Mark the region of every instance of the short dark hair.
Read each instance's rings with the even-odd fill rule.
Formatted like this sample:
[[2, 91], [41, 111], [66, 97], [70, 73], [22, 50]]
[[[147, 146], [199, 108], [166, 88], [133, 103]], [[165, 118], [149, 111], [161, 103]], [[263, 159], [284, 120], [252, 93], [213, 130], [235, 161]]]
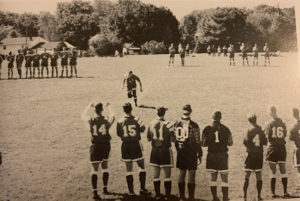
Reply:
[[132, 111], [132, 107], [130, 103], [126, 103], [123, 105], [123, 109], [126, 114], [130, 113]]
[[98, 115], [101, 114], [102, 110], [103, 112], [103, 107], [102, 103], [99, 103], [95, 106], [95, 110]]
[[216, 111], [213, 115], [213, 119], [216, 121], [220, 121], [222, 117], [222, 113], [220, 111]]
[[159, 117], [163, 117], [164, 116], [166, 111], [167, 111], [167, 108], [162, 107], [158, 107], [157, 110], [157, 114]]

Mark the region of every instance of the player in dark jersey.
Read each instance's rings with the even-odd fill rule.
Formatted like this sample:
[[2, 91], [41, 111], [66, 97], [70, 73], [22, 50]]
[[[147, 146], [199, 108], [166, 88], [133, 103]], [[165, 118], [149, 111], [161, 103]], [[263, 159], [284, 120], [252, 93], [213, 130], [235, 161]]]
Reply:
[[59, 77], [63, 78], [64, 70], [65, 68], [66, 70], [66, 77], [68, 77], [68, 63], [69, 53], [67, 52], [65, 47], [63, 47], [63, 51], [60, 53], [61, 61], [61, 68], [62, 66], [61, 76]]
[[253, 52], [253, 58], [254, 56], [253, 61], [253, 66], [256, 66], [254, 65], [258, 66], [258, 49], [257, 44], [255, 44], [252, 50]]
[[56, 73], [56, 77], [58, 77], [58, 73], [57, 64], [58, 57], [59, 57], [57, 52], [55, 48], [54, 51], [52, 55], [50, 55], [51, 67], [52, 71], [51, 72], [51, 78], [55, 77], [54, 76], [54, 69]]
[[[89, 105], [87, 109], [84, 113], [92, 112], [89, 114], [83, 114], [83, 116], [87, 116], [88, 121], [91, 135], [91, 141], [92, 145], [90, 147], [90, 160], [92, 165], [92, 169], [91, 180], [93, 191], [93, 199], [101, 199], [98, 193], [97, 185], [98, 175], [99, 166], [101, 165], [102, 170], [103, 190], [103, 194], [108, 194], [107, 186], [109, 177], [108, 166], [108, 161], [111, 147], [110, 142], [111, 138], [109, 130], [115, 119], [110, 111], [108, 102], [106, 105], [106, 107], [109, 113], [109, 117], [105, 117], [102, 115], [103, 107], [102, 103], [93, 104]], [[84, 117], [83, 120], [86, 120], [86, 117]]]
[[28, 70], [30, 74], [30, 78], [29, 76], [30, 80], [32, 77], [32, 68], [31, 70], [32, 66], [32, 55], [31, 55], [29, 50], [26, 51], [25, 60], [26, 76], [27, 79], [28, 77]]
[[139, 173], [140, 187], [140, 195], [146, 195], [149, 193], [145, 187], [146, 179], [146, 174], [142, 146], [140, 142], [141, 138], [141, 133], [145, 131], [145, 127], [143, 123], [139, 117], [134, 117], [132, 114], [132, 107], [130, 103], [125, 103], [123, 107], [124, 113], [125, 111], [126, 116], [119, 120], [117, 124], [117, 135], [121, 138], [122, 142], [121, 151], [122, 156], [121, 161], [125, 162], [127, 172], [126, 175], [126, 179], [128, 187], [129, 193], [130, 195], [134, 195], [134, 191], [133, 180], [134, 182], [133, 173], [133, 162], [136, 162], [140, 169]]
[[0, 81], [1, 79], [1, 75], [2, 63], [5, 59], [5, 56], [1, 54], [0, 55]]
[[248, 66], [249, 66], [247, 54], [247, 48], [244, 43], [242, 43], [240, 49], [242, 54], [243, 66], [245, 65], [244, 62], [246, 60]]
[[136, 107], [138, 106], [137, 101], [136, 86], [136, 82], [138, 82], [140, 86], [140, 92], [142, 92], [142, 83], [139, 78], [139, 77], [132, 73], [134, 72], [130, 71], [125, 75], [123, 81], [123, 85], [122, 89], [124, 89], [126, 83], [127, 87], [127, 94], [128, 98], [134, 98], [135, 105]]
[[174, 65], [174, 59], [176, 50], [175, 49], [173, 44], [172, 42], [169, 48], [169, 62], [168, 66], [172, 65], [171, 64], [171, 62], [173, 67]]
[[295, 146], [294, 155], [294, 168], [295, 166], [298, 170], [298, 191], [300, 188], [300, 123], [299, 110], [295, 108], [293, 110], [293, 116], [296, 120], [296, 122], [292, 129], [291, 128], [289, 139], [294, 142]]
[[175, 122], [174, 126], [176, 139], [175, 140], [175, 144], [177, 152], [177, 157], [176, 166], [179, 170], [179, 175], [178, 184], [180, 196], [180, 200], [185, 200], [185, 181], [186, 173], [188, 170], [188, 185], [189, 199], [194, 201], [195, 185], [195, 180], [196, 172], [198, 164], [197, 165], [198, 159], [201, 164], [202, 152], [200, 137], [200, 129], [197, 123], [192, 120], [190, 116], [192, 112], [191, 106], [187, 104], [183, 108], [183, 115], [180, 119]]
[[179, 54], [181, 59], [181, 65], [184, 66], [185, 64], [185, 49], [181, 46], [183, 45], [179, 44], [178, 51]]
[[265, 43], [265, 45], [263, 49], [263, 50], [265, 53], [265, 66], [267, 65], [267, 61], [269, 66], [270, 64], [270, 55], [269, 48], [267, 43]]
[[16, 57], [17, 73], [18, 71], [19, 79], [23, 78], [22, 77], [22, 65], [24, 58], [24, 54], [20, 51], [22, 50], [18, 50], [18, 55]]
[[15, 55], [12, 54], [12, 52], [9, 52], [8, 56], [7, 54], [8, 68], [8, 79], [13, 79], [13, 69], [14, 65]]
[[77, 76], [77, 60], [78, 54], [76, 50], [77, 49], [73, 49], [72, 53], [70, 55], [70, 60], [69, 65], [70, 63], [71, 76], [69, 77], [73, 77], [73, 70], [74, 68], [75, 76], [76, 78]]
[[173, 166], [173, 156], [171, 148], [171, 143], [174, 139], [172, 133], [172, 124], [164, 119], [165, 111], [166, 113], [167, 108], [162, 107], [158, 107], [157, 110], [158, 119], [154, 120], [149, 128], [148, 127], [147, 136], [148, 140], [151, 141], [152, 147], [150, 158], [150, 166], [153, 166], [154, 170], [154, 177], [153, 182], [156, 195], [155, 198], [158, 199], [163, 199], [160, 192], [160, 186], [161, 182], [160, 177], [160, 173], [161, 169], [164, 169], [165, 177], [164, 181], [165, 191], [165, 200], [170, 198], [172, 182], [171, 181], [171, 169]]
[[190, 48], [189, 44], [187, 44], [185, 49], [186, 53], [185, 52], [186, 57], [189, 57], [190, 52]]
[[213, 116], [213, 122], [212, 126], [207, 126], [203, 131], [203, 146], [208, 148], [206, 163], [206, 167], [207, 171], [211, 173], [211, 182], [210, 186], [212, 195], [213, 197], [213, 201], [218, 201], [219, 199], [217, 195], [217, 183], [218, 173], [220, 173], [222, 184], [221, 182], [223, 197], [223, 201], [229, 201], [228, 194], [229, 187], [228, 184], [228, 175], [229, 171], [228, 166], [228, 146], [232, 146], [233, 143], [231, 131], [224, 125], [220, 122], [222, 115], [220, 111], [216, 111]]
[[230, 63], [230, 67], [231, 65], [235, 66], [234, 55], [235, 57], [235, 52], [233, 44], [230, 44], [229, 48], [228, 48]]
[[48, 64], [49, 66], [48, 61], [50, 57], [50, 56], [49, 52], [48, 54], [46, 48], [44, 48], [44, 51], [41, 55], [41, 78], [43, 78], [43, 72], [44, 68], [46, 69], [47, 73], [47, 78], [49, 78], [49, 73]]
[[226, 46], [224, 44], [223, 49], [223, 53], [225, 58], [227, 55], [227, 51], [228, 51]]
[[35, 53], [32, 57], [33, 65], [33, 78], [35, 78], [35, 71], [37, 68], [38, 72], [38, 78], [40, 78], [40, 62], [41, 56], [37, 53], [37, 49]]
[[247, 156], [245, 162], [245, 179], [243, 188], [244, 192], [244, 200], [246, 201], [247, 199], [247, 191], [249, 183], [249, 179], [251, 174], [251, 172], [255, 172], [257, 181], [256, 185], [258, 194], [257, 199], [258, 201], [262, 200], [261, 196], [262, 184], [262, 175], [261, 175], [263, 164], [263, 146], [268, 144], [267, 143], [267, 139], [262, 129], [256, 122], [257, 122], [257, 118], [255, 114], [251, 114], [248, 118], [249, 123], [251, 124], [251, 128], [247, 130], [246, 136], [243, 143], [245, 146], [247, 150]]
[[276, 165], [278, 164], [282, 179], [283, 188], [284, 192], [284, 196], [285, 198], [289, 198], [290, 196], [287, 192], [287, 187], [288, 181], [286, 173], [286, 150], [285, 143], [286, 145], [285, 139], [287, 132], [285, 123], [277, 116], [277, 112], [275, 107], [271, 107], [270, 110], [270, 115], [272, 119], [267, 125], [265, 131], [266, 136], [268, 137], [269, 147], [268, 147], [266, 159], [269, 163], [269, 164], [271, 171], [271, 185], [272, 197], [275, 198], [279, 196], [275, 194], [276, 178]]

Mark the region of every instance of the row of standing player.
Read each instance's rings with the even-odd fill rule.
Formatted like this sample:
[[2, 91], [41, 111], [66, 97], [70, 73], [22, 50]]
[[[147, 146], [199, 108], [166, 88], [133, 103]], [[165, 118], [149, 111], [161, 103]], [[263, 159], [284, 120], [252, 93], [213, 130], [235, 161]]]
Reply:
[[[218, 201], [217, 190], [217, 178], [220, 173], [222, 182], [223, 201], [229, 201], [228, 190], [229, 190], [228, 177], [229, 170], [228, 165], [228, 146], [233, 145], [232, 135], [229, 129], [221, 123], [222, 115], [220, 111], [214, 112], [212, 125], [205, 127], [202, 133], [202, 142], [200, 139], [200, 129], [197, 123], [191, 119], [192, 109], [190, 105], [185, 105], [182, 110], [182, 117], [174, 123], [169, 122], [164, 118], [167, 108], [161, 107], [157, 108], [157, 117], [147, 129], [147, 139], [151, 142], [152, 146], [150, 157], [150, 166], [154, 168], [153, 182], [155, 193], [155, 198], [159, 200], [170, 200], [172, 183], [171, 176], [171, 169], [173, 166], [173, 157], [170, 143], [174, 142], [177, 152], [177, 157], [176, 166], [179, 170], [178, 183], [179, 194], [181, 200], [186, 200], [185, 195], [185, 181], [186, 173], [188, 173], [188, 192], [190, 200], [194, 200], [196, 169], [197, 171], [198, 161], [202, 163], [202, 146], [207, 147], [206, 168], [211, 175], [211, 181], [210, 185], [213, 201]], [[271, 106], [270, 113], [272, 119], [267, 125], [264, 131], [256, 122], [257, 119], [255, 114], [249, 116], [248, 120], [252, 127], [247, 132], [244, 141], [248, 153], [245, 162], [244, 200], [247, 200], [247, 191], [251, 172], [255, 172], [257, 180], [258, 200], [262, 200], [261, 196], [262, 184], [261, 172], [263, 165], [263, 146], [269, 142], [266, 159], [269, 163], [271, 171], [271, 189], [273, 198], [279, 197], [275, 194], [276, 175], [276, 165], [279, 164], [284, 192], [284, 197], [287, 198], [293, 197], [287, 193], [287, 185], [288, 181], [285, 168], [286, 155], [285, 140], [287, 133], [286, 125], [277, 115], [276, 108]], [[146, 129], [141, 119], [132, 115], [132, 107], [130, 103], [123, 104], [125, 116], [117, 122], [116, 131], [122, 142], [121, 149], [122, 156], [121, 161], [125, 162], [126, 168], [126, 178], [129, 194], [134, 195], [133, 161], [139, 165], [140, 195], [150, 195], [145, 186], [146, 180], [146, 173], [141, 142], [141, 135]], [[109, 110], [109, 117], [105, 118], [102, 114], [103, 108], [102, 102], [95, 104], [91, 104], [84, 114], [89, 118], [82, 118], [89, 121], [91, 136], [90, 159], [93, 169], [91, 178], [94, 198], [99, 199], [97, 184], [97, 174], [100, 163], [103, 170], [103, 193], [108, 194], [107, 187], [109, 174], [108, 171], [108, 161], [110, 153], [110, 142], [111, 138], [109, 130], [115, 119]], [[293, 109], [293, 115], [297, 121], [290, 133], [289, 139], [295, 142], [296, 148], [294, 153], [295, 165], [298, 169], [300, 176], [300, 124], [299, 109]], [[162, 168], [165, 174], [164, 182], [165, 192], [165, 196], [161, 195], [160, 186], [161, 183], [160, 174]]]
[[55, 49], [53, 54], [48, 53], [46, 49], [44, 49], [44, 52], [40, 54], [37, 53], [37, 49], [32, 55], [30, 50], [27, 50], [24, 55], [20, 49], [17, 55], [13, 55], [11, 52], [4, 57], [0, 56], [0, 80], [1, 78], [1, 64], [6, 58], [8, 66], [8, 79], [13, 79], [13, 75], [14, 61], [16, 62], [17, 71], [20, 79], [22, 78], [22, 64], [25, 59], [26, 78], [35, 78], [35, 72], [37, 69], [38, 78], [43, 78], [45, 68], [47, 74], [47, 78], [49, 78], [49, 68], [48, 70], [49, 62], [50, 58], [50, 63], [52, 70], [51, 78], [55, 77], [54, 72], [56, 72], [56, 77], [58, 77], [58, 63], [57, 61], [60, 56], [61, 60], [61, 68], [62, 68], [60, 77], [64, 77], [64, 68], [66, 71], [66, 77], [68, 77], [68, 65], [70, 65], [70, 69], [71, 73], [70, 77], [73, 77], [73, 70], [77, 78], [77, 60], [78, 54], [75, 48], [70, 52], [64, 47], [62, 51], [58, 53]]

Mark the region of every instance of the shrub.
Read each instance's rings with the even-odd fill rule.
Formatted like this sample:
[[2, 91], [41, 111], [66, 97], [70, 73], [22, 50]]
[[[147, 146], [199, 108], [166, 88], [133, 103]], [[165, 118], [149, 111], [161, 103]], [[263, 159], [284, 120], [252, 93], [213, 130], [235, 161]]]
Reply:
[[165, 46], [163, 42], [159, 42], [152, 40], [150, 41], [148, 41], [141, 46], [142, 52], [144, 52], [146, 54], [161, 54], [169, 52], [167, 51], [167, 47]]
[[105, 56], [114, 55], [115, 50], [118, 49], [119, 51], [120, 52], [122, 44], [120, 40], [115, 36], [110, 36], [103, 34], [98, 34], [94, 36], [89, 40], [89, 42], [90, 50], [95, 52], [98, 56]]

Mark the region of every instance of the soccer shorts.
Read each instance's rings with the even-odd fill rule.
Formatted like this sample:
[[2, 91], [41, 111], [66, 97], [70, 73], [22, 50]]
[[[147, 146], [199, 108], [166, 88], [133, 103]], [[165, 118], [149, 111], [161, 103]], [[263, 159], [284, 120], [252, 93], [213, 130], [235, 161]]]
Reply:
[[259, 57], [258, 56], [258, 52], [255, 52], [254, 55], [255, 58]]
[[230, 53], [230, 58], [234, 58], [234, 53]]
[[169, 54], [170, 58], [174, 58], [175, 57], [175, 53], [171, 53]]
[[150, 157], [150, 165], [153, 166], [162, 168], [165, 167], [173, 167], [173, 156], [171, 148], [163, 147], [158, 147], [154, 148], [153, 146]]
[[247, 58], [247, 53], [242, 53], [242, 57], [243, 59]]
[[31, 67], [31, 63], [25, 63], [25, 66], [26, 68]]
[[182, 148], [177, 150], [177, 156], [176, 167], [182, 170], [196, 170], [197, 168], [197, 160], [198, 162], [197, 153], [193, 150], [186, 148]]
[[68, 61], [66, 60], [61, 60], [61, 66], [67, 66], [68, 65]]
[[294, 166], [294, 167], [298, 167], [296, 168], [300, 167], [300, 149], [298, 149], [294, 150], [294, 154], [293, 152], [294, 156], [293, 158]]
[[17, 63], [17, 67], [19, 70], [22, 66], [22, 63]]
[[245, 162], [245, 171], [253, 171], [258, 172], [262, 170], [263, 164], [263, 152], [248, 152], [247, 155]]
[[14, 68], [13, 63], [8, 63], [8, 68], [13, 68], [13, 66]]
[[40, 67], [39, 64], [33, 64], [33, 68], [39, 68]]
[[92, 163], [99, 162], [107, 161], [109, 157], [110, 151], [111, 148], [110, 143], [104, 143], [102, 144], [92, 144], [90, 147], [90, 160]]
[[121, 148], [121, 152], [122, 156], [121, 161], [128, 162], [138, 161], [144, 159], [143, 154], [142, 146], [139, 141], [135, 142], [123, 142]]
[[70, 60], [70, 65], [75, 66], [77, 65], [77, 61]]
[[267, 151], [266, 159], [268, 162], [276, 164], [277, 163], [285, 163], [286, 159], [286, 150], [285, 146], [270, 146]]
[[216, 153], [212, 153], [208, 152], [206, 162], [206, 168], [208, 172], [221, 172], [219, 173], [225, 172], [229, 172], [228, 167], [228, 153], [226, 152]]
[[265, 54], [265, 57], [269, 57], [270, 55], [269, 51], [268, 53], [267, 51]]
[[137, 97], [136, 94], [136, 89], [135, 88], [133, 89], [128, 89], [128, 93], [127, 94], [128, 98], [132, 98], [132, 97], [136, 98]]
[[48, 67], [48, 62], [42, 62], [41, 65], [43, 67]]

